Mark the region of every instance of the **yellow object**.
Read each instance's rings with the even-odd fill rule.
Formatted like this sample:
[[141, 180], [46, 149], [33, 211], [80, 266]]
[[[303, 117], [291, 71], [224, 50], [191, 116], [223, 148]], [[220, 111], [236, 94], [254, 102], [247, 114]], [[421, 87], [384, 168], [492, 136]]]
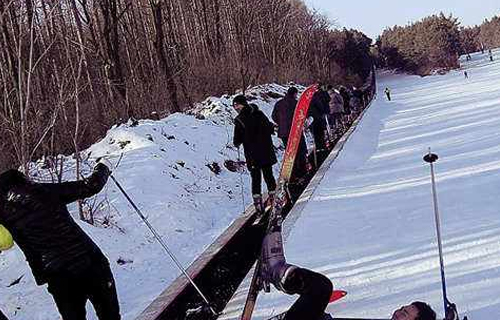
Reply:
[[13, 245], [13, 239], [11, 234], [4, 226], [0, 224], [0, 250], [3, 251], [10, 249]]

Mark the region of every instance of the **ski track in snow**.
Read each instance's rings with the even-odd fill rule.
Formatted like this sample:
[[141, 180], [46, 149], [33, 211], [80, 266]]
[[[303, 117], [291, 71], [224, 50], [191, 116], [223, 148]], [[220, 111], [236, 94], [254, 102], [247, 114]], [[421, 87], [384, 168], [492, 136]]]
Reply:
[[[440, 316], [444, 315], [429, 167], [422, 159], [429, 146], [440, 158], [435, 165], [441, 223], [448, 299], [457, 304], [460, 315], [475, 320], [500, 320], [500, 137], [500, 50], [494, 50], [495, 62], [490, 62], [487, 54], [473, 54], [471, 62], [462, 61], [462, 68], [444, 75], [423, 77], [382, 73], [378, 80], [378, 97], [366, 114], [293, 226], [284, 247], [288, 262], [314, 269], [328, 276], [337, 288], [347, 290], [348, 294], [344, 299], [329, 306], [327, 311], [338, 317], [363, 317], [388, 318], [397, 307], [415, 300], [428, 301]], [[260, 294], [254, 314], [254, 319], [265, 319], [287, 309], [296, 299], [273, 290], [270, 294]], [[237, 319], [241, 312], [248, 281], [238, 289], [239, 294], [228, 306], [222, 319]], [[387, 102], [383, 91], [386, 86], [391, 87], [393, 101]], [[465, 68], [469, 74], [469, 79], [464, 79]]]
[[[113, 174], [160, 234], [185, 268], [236, 218], [241, 215], [243, 208], [241, 195], [240, 174], [228, 171], [223, 164], [225, 160], [237, 160], [237, 150], [228, 147], [232, 142], [233, 129], [232, 120], [236, 114], [231, 106], [232, 97], [224, 96], [220, 98], [211, 97], [195, 107], [194, 113], [206, 117], [202, 120], [188, 114], [174, 114], [158, 121], [140, 120], [138, 126], [132, 126], [128, 123], [110, 129], [104, 139], [89, 148], [84, 154], [91, 152], [91, 160], [104, 155], [116, 163], [123, 152], [123, 158]], [[97, 202], [107, 199], [98, 209], [97, 219], [110, 218], [111, 228], [94, 227], [80, 221], [78, 223], [100, 247], [109, 260], [116, 281], [123, 320], [133, 319], [181, 274], [110, 179], [105, 188], [97, 197]], [[0, 254], [0, 309], [12, 320], [53, 320], [60, 318], [52, 299], [45, 286], [37, 287], [30, 270], [21, 251], [16, 247]], [[257, 104], [269, 117], [276, 100], [267, 93], [283, 95], [288, 87], [272, 84], [253, 88], [246, 95], [256, 97], [251, 102]], [[243, 178], [246, 206], [251, 203], [249, 174], [245, 171]], [[73, 170], [75, 163], [71, 156], [65, 159], [67, 170], [64, 177], [68, 180], [74, 179]], [[216, 161], [223, 171], [216, 176], [206, 165]], [[47, 171], [41, 170], [41, 163], [35, 164], [40, 180], [47, 180]], [[88, 303], [88, 319], [96, 319], [93, 309]], [[134, 261], [124, 265], [117, 265], [118, 258]], [[8, 288], [9, 283], [24, 275], [20, 283]], [[74, 217], [78, 216], [76, 206], [69, 207]], [[274, 136], [274, 145], [279, 146], [281, 142]], [[274, 166], [276, 173], [280, 167]]]

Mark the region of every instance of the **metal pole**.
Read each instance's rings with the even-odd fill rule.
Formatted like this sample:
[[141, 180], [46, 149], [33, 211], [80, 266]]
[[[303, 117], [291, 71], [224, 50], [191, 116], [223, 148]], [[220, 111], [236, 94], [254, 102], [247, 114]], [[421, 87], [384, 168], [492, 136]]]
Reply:
[[217, 316], [218, 314], [212, 307], [209, 302], [205, 296], [185, 270], [172, 252], [164, 242], [161, 237], [158, 233], [149, 222], [122, 187], [112, 174], [110, 176], [111, 178], [122, 193], [138, 214], [145, 223], [152, 233], [156, 239], [164, 249], [180, 270], [186, 277], [207, 305], [212, 313]]
[[433, 163], [438, 160], [438, 155], [431, 153], [431, 149], [429, 147], [429, 152], [423, 159], [430, 164], [431, 174], [431, 180], [433, 199], [435, 218], [437, 239], [438, 243], [438, 247], [440, 264], [440, 268], [442, 287], [444, 308], [445, 314], [445, 319], [449, 319], [448, 318], [449, 307], [450, 303], [447, 298], [445, 277], [443, 256], [442, 247], [440, 219], [440, 212], [439, 214], [437, 195], [435, 179], [434, 167]]

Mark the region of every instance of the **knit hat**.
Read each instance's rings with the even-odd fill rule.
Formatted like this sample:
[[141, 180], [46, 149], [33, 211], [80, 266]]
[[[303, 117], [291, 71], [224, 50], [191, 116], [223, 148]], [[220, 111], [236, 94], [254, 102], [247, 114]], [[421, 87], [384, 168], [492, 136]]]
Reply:
[[248, 103], [246, 97], [243, 95], [237, 95], [233, 100], [233, 105], [238, 104], [245, 106], [248, 106]]

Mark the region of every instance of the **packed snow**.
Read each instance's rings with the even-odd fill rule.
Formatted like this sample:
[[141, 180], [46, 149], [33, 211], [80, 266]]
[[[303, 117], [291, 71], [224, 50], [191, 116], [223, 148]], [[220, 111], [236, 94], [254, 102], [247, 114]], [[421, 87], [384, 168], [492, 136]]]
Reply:
[[[233, 122], [236, 113], [231, 106], [233, 96], [227, 95], [219, 98], [210, 97], [186, 114], [174, 114], [158, 121], [142, 120], [137, 123], [130, 122], [112, 128], [102, 140], [83, 152], [84, 163], [83, 167], [89, 174], [96, 158], [104, 156], [117, 166], [113, 174], [160, 234], [183, 265], [187, 267], [236, 218], [243, 213], [242, 192], [246, 206], [251, 203], [249, 173], [230, 172], [224, 165], [225, 160], [238, 160], [238, 151], [232, 146]], [[96, 212], [96, 227], [80, 221], [79, 225], [92, 237], [109, 259], [116, 282], [123, 319], [133, 319], [177, 277], [180, 273], [123, 196], [110, 179], [102, 192], [90, 202]], [[37, 287], [21, 250], [15, 248], [0, 254], [0, 308], [10, 319], [29, 320], [51, 320], [60, 318], [52, 298], [44, 286]], [[246, 92], [266, 114], [270, 115], [275, 102], [284, 95], [288, 87], [272, 84], [253, 88]], [[43, 160], [33, 166], [34, 179], [40, 181], [50, 181], [49, 171], [45, 169]], [[65, 169], [64, 180], [74, 180], [75, 160], [71, 156], [65, 158]], [[87, 308], [90, 319], [97, 319], [89, 302]], [[276, 136], [274, 142], [280, 156], [283, 148]], [[78, 218], [76, 205], [70, 207], [73, 217]], [[10, 285], [21, 277], [19, 283]]]
[[[494, 50], [495, 62], [490, 62], [487, 54], [473, 54], [470, 62], [462, 61], [462, 68], [443, 75], [423, 77], [386, 73], [379, 76], [377, 98], [367, 112], [297, 219], [291, 219], [295, 224], [285, 221], [285, 228], [289, 235], [284, 246], [288, 262], [316, 270], [328, 276], [337, 288], [348, 291], [348, 295], [340, 301], [329, 305], [327, 311], [336, 317], [390, 318], [394, 309], [416, 300], [427, 301], [440, 316], [444, 314], [429, 165], [422, 160], [429, 147], [441, 158], [435, 163], [438, 201], [440, 211], [448, 298], [457, 305], [460, 316], [475, 320], [500, 320], [500, 50]], [[253, 319], [264, 319], [288, 309], [298, 296], [287, 296], [275, 290], [268, 294], [260, 294]], [[247, 278], [221, 319], [238, 319], [248, 286]], [[387, 101], [383, 89], [392, 88], [392, 102]], [[469, 79], [465, 79], [463, 70], [468, 70]]]

